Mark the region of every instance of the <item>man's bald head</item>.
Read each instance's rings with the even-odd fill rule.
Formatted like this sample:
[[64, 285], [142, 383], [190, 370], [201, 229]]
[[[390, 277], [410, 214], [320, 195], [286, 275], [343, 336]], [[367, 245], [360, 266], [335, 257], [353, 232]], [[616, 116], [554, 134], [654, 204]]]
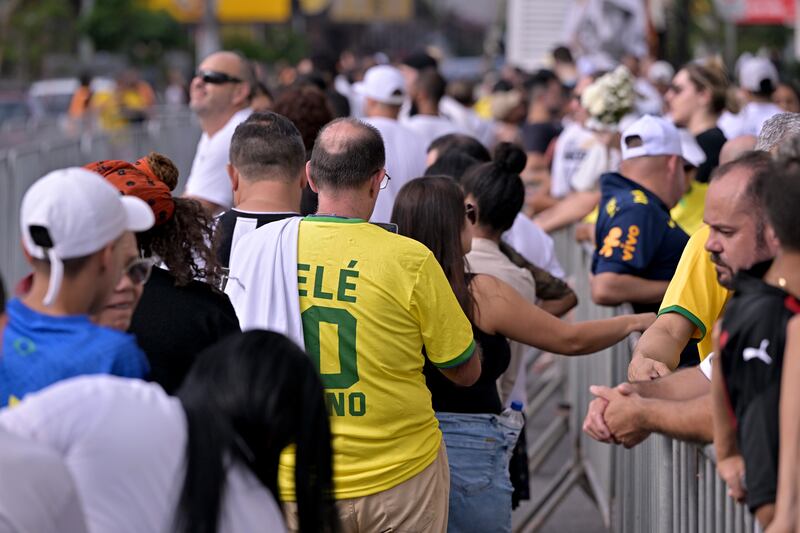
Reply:
[[377, 129], [370, 125], [353, 118], [342, 118], [331, 122], [320, 130], [313, 148], [309, 165], [310, 177], [321, 191], [355, 189], [365, 184], [373, 175], [385, 166], [385, 153], [383, 140]]
[[[197, 68], [198, 72], [192, 80], [190, 88], [190, 107], [202, 120], [210, 117], [214, 119], [221, 118], [225, 121], [237, 111], [246, 108], [249, 104], [254, 84], [254, 75], [253, 70], [248, 60], [236, 52], [223, 51], [212, 54], [205, 58]], [[219, 75], [223, 75], [223, 81], [215, 82], [213, 78]], [[203, 73], [208, 74], [205, 82]]]
[[747, 152], [754, 150], [757, 140], [755, 136], [749, 135], [744, 135], [728, 140], [723, 146], [720, 152], [719, 159], [720, 166], [733, 161], [734, 161]]
[[253, 68], [249, 60], [239, 53], [232, 51], [219, 51], [208, 56], [201, 64], [209, 63], [224, 69], [223, 72], [230, 73], [235, 73], [238, 78], [242, 80], [250, 87], [254, 86], [255, 77]]

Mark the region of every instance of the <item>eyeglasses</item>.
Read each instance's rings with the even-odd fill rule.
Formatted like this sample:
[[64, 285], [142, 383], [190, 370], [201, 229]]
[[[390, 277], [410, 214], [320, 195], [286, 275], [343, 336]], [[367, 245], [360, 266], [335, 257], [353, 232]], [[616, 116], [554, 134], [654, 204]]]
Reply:
[[211, 70], [198, 70], [194, 76], [199, 78], [206, 84], [218, 85], [228, 83], [242, 83], [241, 79], [229, 75], [225, 73]]
[[388, 184], [391, 179], [390, 175], [386, 171], [382, 180], [380, 184], [379, 189], [381, 190], [385, 189], [388, 185]]
[[472, 224], [476, 224], [477, 218], [475, 207], [471, 204], [465, 204], [465, 214], [468, 221]]
[[144, 258], [137, 258], [130, 262], [125, 268], [124, 273], [131, 281], [134, 285], [144, 285], [148, 280], [152, 270], [153, 263], [150, 259]]

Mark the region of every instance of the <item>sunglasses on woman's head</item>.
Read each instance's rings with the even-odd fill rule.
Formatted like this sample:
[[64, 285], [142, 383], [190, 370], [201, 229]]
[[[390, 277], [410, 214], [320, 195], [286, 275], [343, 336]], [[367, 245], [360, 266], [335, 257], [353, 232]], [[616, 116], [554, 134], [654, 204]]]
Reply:
[[211, 70], [198, 70], [195, 75], [203, 81], [203, 83], [215, 85], [229, 83], [239, 83], [243, 80], [229, 75], [225, 73]]

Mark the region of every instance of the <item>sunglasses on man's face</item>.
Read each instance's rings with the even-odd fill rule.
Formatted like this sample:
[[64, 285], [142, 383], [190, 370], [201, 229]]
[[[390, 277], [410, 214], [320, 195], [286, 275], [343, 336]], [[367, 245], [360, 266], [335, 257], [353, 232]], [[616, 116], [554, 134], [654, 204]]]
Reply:
[[195, 77], [200, 78], [204, 83], [209, 84], [216, 85], [228, 83], [242, 83], [241, 79], [234, 77], [222, 72], [207, 70], [198, 70], [195, 75]]
[[148, 280], [151, 273], [153, 264], [150, 259], [142, 258], [137, 258], [130, 262], [124, 269], [124, 273], [131, 281], [134, 285], [144, 285]]

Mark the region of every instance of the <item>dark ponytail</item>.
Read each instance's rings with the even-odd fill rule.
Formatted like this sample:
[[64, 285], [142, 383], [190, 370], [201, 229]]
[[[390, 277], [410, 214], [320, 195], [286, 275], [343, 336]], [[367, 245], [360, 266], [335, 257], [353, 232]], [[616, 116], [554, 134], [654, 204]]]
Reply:
[[338, 531], [338, 521], [332, 498], [331, 438], [320, 378], [309, 357], [285, 336], [276, 333], [256, 330], [232, 335], [201, 352], [177, 394], [186, 413], [188, 429], [185, 478], [176, 515], [176, 531], [183, 533], [217, 533], [229, 461], [236, 461], [247, 467], [278, 501], [278, 465], [281, 452], [289, 443], [296, 445], [295, 485], [300, 533]]
[[460, 181], [466, 195], [473, 195], [477, 204], [478, 224], [499, 232], [507, 231], [513, 224], [514, 220], [524, 204], [525, 190], [520, 174], [525, 168], [527, 157], [519, 147], [510, 143], [501, 143], [495, 148], [494, 161], [471, 167]]

